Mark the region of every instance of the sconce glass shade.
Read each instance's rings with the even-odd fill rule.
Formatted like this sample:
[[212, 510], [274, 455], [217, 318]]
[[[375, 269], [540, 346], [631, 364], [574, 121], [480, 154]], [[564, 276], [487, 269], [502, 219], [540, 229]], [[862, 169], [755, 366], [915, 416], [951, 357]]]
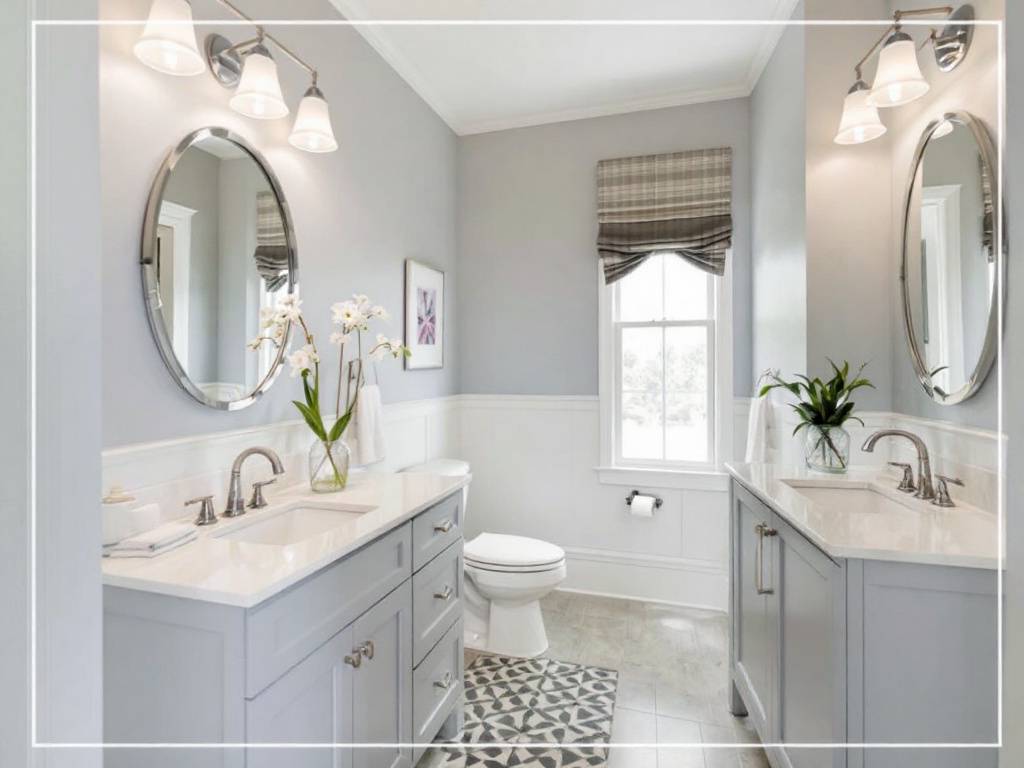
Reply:
[[189, 0], [154, 0], [142, 36], [133, 48], [134, 54], [141, 62], [158, 71], [166, 74], [184, 76], [198, 75], [206, 70], [205, 60], [198, 50]]
[[880, 53], [876, 75], [867, 102], [872, 107], [893, 107], [909, 103], [925, 95], [929, 88], [918, 63], [915, 43], [910, 36], [902, 32], [895, 32], [886, 42]]
[[277, 72], [277, 67], [268, 50], [263, 44], [256, 44], [245, 58], [242, 74], [235, 94], [229, 102], [231, 108], [243, 115], [258, 119], [278, 119], [288, 115], [289, 109], [283, 98]]
[[861, 144], [875, 139], [883, 135], [887, 130], [881, 121], [877, 109], [867, 103], [867, 98], [870, 92], [867, 85], [862, 81], [858, 80], [850, 90], [845, 98], [840, 127], [834, 140], [836, 144], [846, 145]]
[[330, 120], [328, 104], [319, 88], [313, 84], [306, 92], [300, 104], [293, 129], [289, 137], [289, 143], [300, 150], [318, 153], [332, 152], [339, 148], [334, 136]]

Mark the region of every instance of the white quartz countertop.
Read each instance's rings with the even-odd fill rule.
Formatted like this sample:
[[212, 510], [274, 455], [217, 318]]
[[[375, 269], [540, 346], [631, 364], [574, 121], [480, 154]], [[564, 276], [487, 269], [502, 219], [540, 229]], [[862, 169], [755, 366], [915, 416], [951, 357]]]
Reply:
[[[963, 504], [950, 508], [942, 508], [897, 491], [895, 475], [875, 469], [852, 469], [842, 475], [828, 475], [791, 465], [747, 464], [726, 464], [727, 470], [737, 481], [832, 558], [850, 558], [993, 569], [999, 568], [1000, 537], [998, 516], [991, 512]], [[807, 487], [836, 487], [872, 489], [895, 504], [884, 503], [875, 508], [838, 505], [828, 506], [810, 499], [785, 481], [794, 481]], [[954, 499], [957, 488], [951, 487]]]
[[[221, 518], [216, 524], [197, 528], [199, 538], [179, 548], [151, 558], [102, 558], [102, 584], [247, 608], [256, 605], [395, 528], [469, 483], [471, 476], [456, 477], [408, 473], [353, 472], [344, 491], [328, 494], [314, 494], [305, 487], [285, 488], [267, 498], [269, 507], [233, 519]], [[294, 502], [324, 503], [370, 509], [342, 526], [286, 546], [225, 540], [218, 537], [270, 516]]]

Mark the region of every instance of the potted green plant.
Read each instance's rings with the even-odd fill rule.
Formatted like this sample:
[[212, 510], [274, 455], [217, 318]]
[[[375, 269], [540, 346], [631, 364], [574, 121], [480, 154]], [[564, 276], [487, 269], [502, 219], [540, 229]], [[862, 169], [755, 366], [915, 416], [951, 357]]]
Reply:
[[758, 396], [765, 396], [770, 390], [782, 387], [797, 397], [797, 402], [790, 404], [798, 415], [800, 421], [793, 434], [806, 429], [805, 457], [808, 467], [814, 470], [836, 473], [845, 472], [849, 463], [850, 437], [842, 424], [851, 419], [864, 423], [859, 417], [853, 415], [855, 404], [850, 399], [851, 392], [861, 387], [875, 387], [872, 383], [861, 375], [867, 363], [862, 364], [854, 375], [850, 377], [850, 364], [845, 360], [841, 368], [828, 358], [834, 375], [827, 381], [798, 374], [795, 381], [787, 382], [774, 373], [767, 374], [775, 383], [763, 385]]

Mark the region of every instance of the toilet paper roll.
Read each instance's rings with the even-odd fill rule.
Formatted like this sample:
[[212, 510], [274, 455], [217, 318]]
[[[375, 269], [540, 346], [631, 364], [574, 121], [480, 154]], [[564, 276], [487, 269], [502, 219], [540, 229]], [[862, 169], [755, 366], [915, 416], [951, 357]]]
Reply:
[[656, 503], [656, 498], [649, 495], [638, 494], [634, 496], [630, 505], [630, 512], [633, 516], [637, 517], [652, 518]]

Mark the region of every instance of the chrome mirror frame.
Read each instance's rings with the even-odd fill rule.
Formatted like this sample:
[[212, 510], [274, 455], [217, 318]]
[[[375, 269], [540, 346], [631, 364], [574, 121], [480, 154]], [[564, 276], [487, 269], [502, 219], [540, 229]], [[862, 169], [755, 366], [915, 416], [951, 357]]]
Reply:
[[157, 248], [157, 233], [163, 196], [171, 174], [186, 152], [197, 143], [207, 138], [218, 138], [231, 142], [253, 159], [258, 164], [278, 202], [287, 243], [289, 272], [288, 279], [288, 294], [294, 294], [298, 286], [298, 268], [295, 233], [288, 205], [279, 180], [262, 154], [240, 135], [222, 127], [204, 127], [190, 133], [169, 153], [158, 172], [147, 201], [142, 235], [140, 264], [143, 293], [147, 319], [161, 357], [172, 376], [185, 392], [204, 405], [220, 410], [233, 411], [250, 406], [266, 392], [280, 373], [287, 350], [291, 327], [286, 328], [284, 343], [280, 346], [268, 372], [252, 391], [242, 398], [228, 401], [212, 399], [191, 380], [175, 353], [162, 310], [158, 287], [156, 264]]
[[[983, 121], [964, 111], [951, 111], [932, 121], [925, 129], [916, 148], [905, 193], [902, 232], [902, 254], [899, 274], [905, 331], [912, 364], [917, 378], [928, 395], [934, 402], [943, 405], [957, 405], [976, 394], [983, 384], [997, 356], [999, 335], [1002, 331], [1000, 323], [1000, 293], [1005, 292], [1007, 245], [1003, 204], [1000, 183], [998, 151]], [[937, 128], [948, 120], [956, 121], [969, 128], [974, 138], [990, 180], [993, 221], [992, 241], [996, 263], [996, 277], [992, 286], [986, 335], [982, 351], [972, 373], [962, 387], [952, 393], [942, 393], [934, 387], [920, 348], [911, 313], [911, 289], [908, 278], [909, 242], [909, 227], [915, 182], [929, 144]]]

